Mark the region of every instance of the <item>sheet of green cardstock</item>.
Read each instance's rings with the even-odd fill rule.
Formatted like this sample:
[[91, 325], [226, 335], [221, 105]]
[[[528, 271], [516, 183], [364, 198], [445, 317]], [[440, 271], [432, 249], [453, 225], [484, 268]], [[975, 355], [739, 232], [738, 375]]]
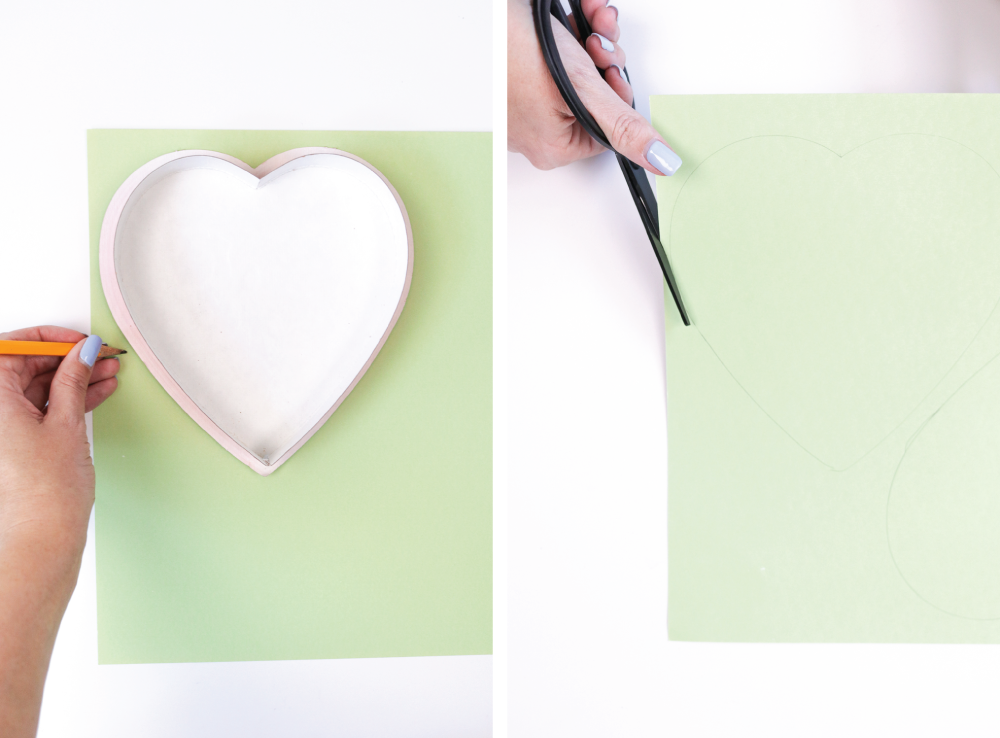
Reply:
[[295, 146], [330, 146], [367, 159], [390, 180], [406, 204], [413, 231], [415, 256], [412, 285], [404, 311], [376, 361], [330, 420], [273, 476], [259, 477], [218, 445], [175, 404], [133, 353], [122, 362], [119, 391], [94, 413], [99, 661], [103, 663], [177, 662], [488, 654], [492, 643], [492, 312], [491, 133], [94, 130], [88, 136], [91, 248], [92, 329], [114, 346], [126, 343], [105, 303], [97, 267], [98, 238], [104, 212], [114, 192], [132, 171], [160, 154], [182, 149], [210, 149], [233, 155], [254, 166]]
[[684, 328], [668, 295], [666, 305], [669, 465], [669, 634], [672, 639], [706, 641], [1000, 642], [1000, 359], [1000, 97], [992, 95], [766, 95], [758, 96], [654, 96], [652, 121], [685, 162], [676, 176], [657, 179], [661, 232], [694, 326]]

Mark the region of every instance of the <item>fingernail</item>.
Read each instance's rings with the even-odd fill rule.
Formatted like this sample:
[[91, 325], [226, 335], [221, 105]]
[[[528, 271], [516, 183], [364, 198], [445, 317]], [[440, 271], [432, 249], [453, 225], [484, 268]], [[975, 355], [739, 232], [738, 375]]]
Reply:
[[605, 6], [615, 11], [616, 19], [617, 20], [619, 13], [618, 9], [616, 6], [608, 4], [610, 5]]
[[655, 140], [650, 143], [645, 152], [646, 161], [650, 164], [662, 174], [666, 176], [671, 176], [681, 167], [682, 163], [681, 158], [661, 141]]
[[606, 38], [596, 33], [591, 34], [599, 39], [602, 49], [608, 52], [614, 52], [615, 47], [612, 42], [611, 42]]
[[85, 341], [79, 354], [79, 361], [89, 367], [93, 367], [102, 346], [102, 339], [96, 335], [91, 335]]
[[616, 69], [620, 78], [628, 84], [629, 84], [628, 80], [622, 70], [618, 65], [610, 65], [615, 69]]

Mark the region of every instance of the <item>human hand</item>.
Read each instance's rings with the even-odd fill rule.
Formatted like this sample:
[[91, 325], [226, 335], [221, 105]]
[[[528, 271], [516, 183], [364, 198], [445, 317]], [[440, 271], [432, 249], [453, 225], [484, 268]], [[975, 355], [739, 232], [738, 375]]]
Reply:
[[[633, 91], [621, 71], [625, 64], [625, 53], [617, 43], [619, 37], [618, 10], [604, 0], [582, 0], [583, 11], [594, 32], [583, 47], [559, 22], [553, 21], [552, 28], [562, 62], [577, 93], [617, 151], [654, 174], [670, 176], [680, 167], [681, 161], [651, 125], [631, 107]], [[508, 0], [508, 150], [525, 155], [533, 165], [542, 169], [550, 169], [601, 153], [606, 148], [587, 134], [570, 112], [559, 92], [544, 60], [534, 28], [530, 0]], [[605, 79], [601, 78], [596, 68], [606, 70]]]
[[119, 362], [113, 358], [94, 363], [102, 341], [68, 329], [48, 326], [0, 334], [0, 339], [71, 342], [78, 343], [66, 357], [0, 356], [0, 736], [33, 736], [36, 729], [44, 679], [58, 627], [77, 578], [94, 497], [95, 481], [84, 416], [116, 390]]

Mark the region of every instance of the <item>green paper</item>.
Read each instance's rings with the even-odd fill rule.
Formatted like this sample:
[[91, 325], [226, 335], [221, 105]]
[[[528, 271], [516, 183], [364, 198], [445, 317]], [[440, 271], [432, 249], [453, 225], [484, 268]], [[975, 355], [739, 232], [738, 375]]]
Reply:
[[162, 154], [183, 149], [209, 149], [232, 155], [254, 166], [285, 150], [308, 146], [336, 147], [364, 158], [388, 177], [406, 205], [414, 237], [414, 272], [407, 303], [392, 333], [368, 372], [327, 423], [277, 472], [262, 478], [226, 452], [174, 403], [133, 352], [123, 360], [118, 391], [93, 414], [97, 480], [96, 525], [99, 663], [182, 662], [489, 654], [492, 647], [492, 157], [490, 133], [94, 130], [88, 134], [91, 246], [92, 330], [114, 346], [126, 345], [103, 296], [98, 269], [98, 237], [105, 210], [116, 189], [137, 167]]
[[677, 640], [720, 641], [1000, 642], [1000, 360], [1000, 275], [1000, 99], [992, 95], [766, 95], [758, 96], [659, 96], [651, 99], [653, 123], [685, 162], [676, 176], [657, 179], [662, 236], [694, 327], [684, 328], [669, 297], [666, 302], [666, 344], [669, 405], [669, 636]]

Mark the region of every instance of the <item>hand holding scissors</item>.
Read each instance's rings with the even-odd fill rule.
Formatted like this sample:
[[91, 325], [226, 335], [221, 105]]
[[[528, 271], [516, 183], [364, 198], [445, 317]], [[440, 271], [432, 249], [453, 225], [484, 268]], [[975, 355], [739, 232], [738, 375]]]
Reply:
[[[537, 39], [536, 47], [525, 40], [524, 0], [510, 0], [508, 7], [508, 147], [525, 155], [539, 168], [550, 168], [599, 153], [606, 148], [614, 151], [663, 274], [685, 326], [691, 325], [668, 259], [660, 240], [655, 196], [644, 170], [669, 177], [681, 167], [681, 158], [669, 148], [652, 126], [634, 110], [624, 53], [616, 42], [618, 37], [617, 10], [612, 6], [601, 6], [600, 0], [569, 0], [570, 14], [565, 13], [560, 0], [533, 0], [530, 8]], [[539, 53], [551, 76], [538, 73]], [[562, 105], [552, 93], [550, 81], [558, 91]], [[517, 78], [527, 73], [533, 84]], [[611, 35], [599, 34], [595, 28]]]

